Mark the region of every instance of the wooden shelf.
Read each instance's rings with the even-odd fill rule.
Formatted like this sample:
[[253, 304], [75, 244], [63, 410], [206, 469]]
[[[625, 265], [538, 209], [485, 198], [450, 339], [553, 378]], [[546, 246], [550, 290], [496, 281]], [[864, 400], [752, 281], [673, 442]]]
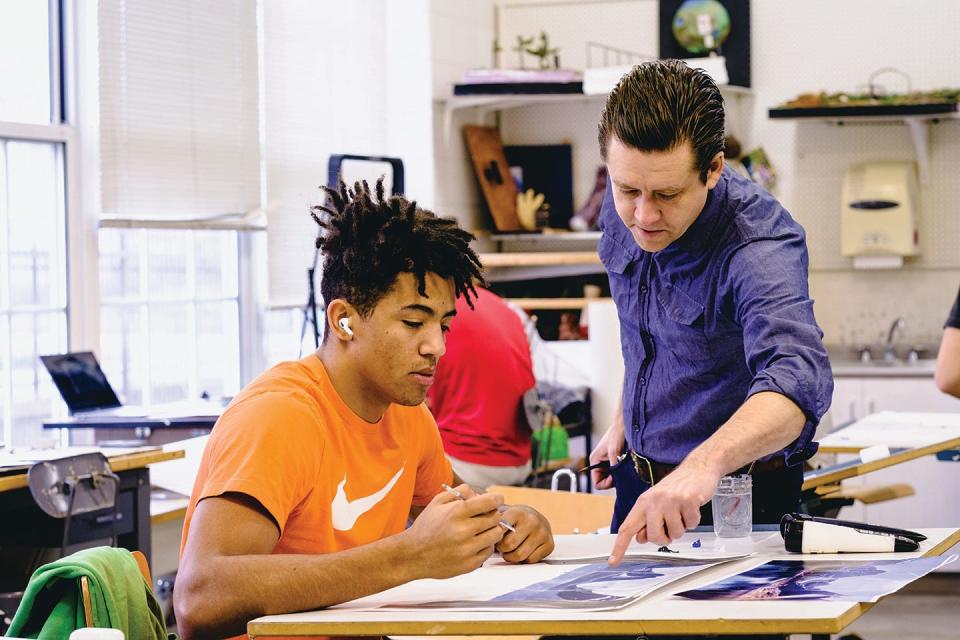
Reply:
[[612, 300], [611, 298], [509, 298], [508, 300], [515, 305], [524, 309], [545, 310], [563, 310], [584, 309], [590, 302], [608, 302]]
[[925, 185], [929, 183], [929, 171], [928, 124], [947, 120], [960, 121], [960, 103], [934, 103], [932, 104], [825, 107], [795, 108], [770, 108], [768, 114], [771, 119], [787, 119], [825, 122], [838, 125], [853, 124], [873, 124], [887, 122], [906, 124], [909, 128], [915, 151], [920, 182]]
[[598, 242], [603, 232], [598, 231], [581, 231], [552, 230], [536, 233], [531, 232], [523, 233], [474, 231], [475, 235], [482, 236], [497, 242], [548, 242], [577, 243]]
[[853, 118], [875, 118], [879, 117], [898, 118], [921, 116], [930, 119], [955, 117], [958, 111], [958, 103], [939, 102], [935, 103], [893, 105], [895, 104], [865, 105], [824, 106], [814, 107], [778, 107], [770, 108], [768, 112], [769, 117], [773, 119], [800, 119], [807, 118], [835, 120]]
[[[435, 98], [435, 102], [441, 105], [443, 116], [442, 134], [444, 143], [449, 142], [454, 112], [459, 110], [476, 108], [484, 112], [498, 111], [534, 105], [584, 102], [606, 100], [608, 93], [584, 93], [552, 93], [451, 95], [445, 98]], [[719, 85], [720, 91], [728, 98], [753, 95], [751, 89], [734, 85]], [[625, 67], [625, 71], [630, 69]]]
[[564, 265], [602, 265], [599, 256], [595, 251], [581, 251], [577, 252], [522, 252], [484, 253], [479, 256], [484, 268], [507, 267], [520, 267]]
[[[439, 99], [446, 109], [453, 111], [461, 109], [481, 107], [490, 110], [499, 110], [532, 105], [539, 105], [553, 103], [567, 103], [594, 100], [606, 100], [608, 93], [595, 93], [571, 92], [569, 93], [537, 93], [452, 95], [444, 99]], [[718, 85], [722, 93], [732, 95], [752, 95], [752, 89], [731, 85]]]

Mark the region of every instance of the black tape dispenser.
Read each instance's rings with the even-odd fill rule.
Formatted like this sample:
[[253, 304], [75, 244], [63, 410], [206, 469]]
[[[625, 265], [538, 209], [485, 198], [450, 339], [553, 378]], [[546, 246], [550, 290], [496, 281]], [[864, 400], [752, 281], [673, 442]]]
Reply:
[[811, 516], [805, 514], [793, 513], [784, 515], [780, 523], [780, 530], [787, 551], [801, 553], [835, 553], [868, 552], [879, 553], [917, 551], [920, 542], [926, 539], [925, 535], [912, 531], [863, 523]]

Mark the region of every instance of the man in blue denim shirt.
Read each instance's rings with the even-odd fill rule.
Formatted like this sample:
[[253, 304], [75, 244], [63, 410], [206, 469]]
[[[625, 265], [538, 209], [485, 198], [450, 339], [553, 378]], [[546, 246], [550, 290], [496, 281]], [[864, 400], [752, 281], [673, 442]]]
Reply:
[[625, 376], [619, 415], [591, 455], [590, 464], [611, 464], [593, 471], [598, 488], [617, 487], [617, 504], [611, 529], [619, 533], [610, 562], [618, 563], [632, 538], [666, 545], [710, 517], [709, 503], [722, 476], [738, 472], [754, 475], [754, 522], [774, 522], [798, 506], [803, 462], [817, 450], [811, 436], [830, 403], [833, 378], [808, 294], [807, 275], [808, 260], [804, 232], [783, 207], [763, 189], [724, 166], [724, 115], [722, 95], [708, 75], [677, 60], [641, 64], [623, 78], [608, 98], [599, 128], [600, 146], [610, 176], [601, 215], [600, 256], [606, 268], [620, 320]]

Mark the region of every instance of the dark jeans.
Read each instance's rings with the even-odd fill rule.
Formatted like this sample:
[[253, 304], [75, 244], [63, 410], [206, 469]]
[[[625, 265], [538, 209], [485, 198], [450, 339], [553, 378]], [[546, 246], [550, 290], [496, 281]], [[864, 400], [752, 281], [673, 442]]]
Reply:
[[[803, 474], [802, 464], [754, 475], [752, 494], [753, 524], [778, 524], [785, 513], [797, 511], [799, 507]], [[615, 534], [641, 494], [651, 486], [641, 481], [637, 474], [629, 456], [610, 469], [616, 489], [616, 499], [610, 531]], [[713, 524], [711, 501], [701, 507], [701, 525], [709, 526]]]

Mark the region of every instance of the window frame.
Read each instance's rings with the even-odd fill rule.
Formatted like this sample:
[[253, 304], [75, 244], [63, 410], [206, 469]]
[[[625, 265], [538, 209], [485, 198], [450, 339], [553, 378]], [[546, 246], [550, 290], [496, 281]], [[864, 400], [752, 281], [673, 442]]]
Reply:
[[[199, 383], [201, 348], [203, 342], [199, 339], [197, 314], [201, 305], [227, 303], [236, 306], [238, 364], [235, 390], [231, 386], [231, 391], [237, 391], [245, 384], [247, 371], [242, 356], [244, 352], [244, 296], [250, 295], [244, 289], [243, 238], [246, 234], [240, 230], [227, 228], [205, 229], [200, 225], [185, 224], [156, 226], [151, 224], [139, 224], [134, 220], [127, 220], [125, 224], [106, 223], [100, 225], [100, 231], [109, 230], [139, 234], [141, 241], [137, 243], [140, 284], [136, 295], [125, 294], [115, 297], [107, 297], [101, 294], [99, 308], [102, 314], [105, 309], [132, 311], [139, 314], [149, 340], [151, 323], [164, 305], [185, 305], [188, 311], [189, 342], [186, 346], [190, 356], [186, 373], [187, 400], [196, 399], [203, 390]], [[174, 229], [191, 234], [189, 241], [189, 252], [186, 258], [186, 294], [151, 296], [143, 283], [149, 280], [147, 269], [150, 264], [148, 242], [149, 233], [158, 229], [162, 232]], [[195, 281], [196, 271], [197, 232], [212, 232], [228, 232], [234, 234], [232, 246], [236, 253], [235, 294], [198, 292]], [[151, 360], [151, 346], [147, 344], [141, 346], [145, 353], [147, 376], [140, 391], [141, 399], [136, 403], [149, 405], [153, 403], [157, 378], [151, 375], [154, 370]], [[116, 380], [114, 386], [121, 392], [129, 392], [125, 385]], [[126, 369], [131, 364], [125, 360], [123, 365]]]
[[[95, 243], [92, 254], [88, 243], [92, 226], [82, 218], [82, 195], [80, 183], [80, 150], [78, 133], [73, 123], [77, 98], [75, 77], [77, 66], [76, 0], [48, 0], [50, 63], [50, 120], [49, 124], [0, 121], [0, 139], [11, 141], [57, 144], [60, 163], [63, 215], [63, 238], [66, 294], [63, 308], [58, 306], [32, 310], [63, 311], [66, 321], [66, 343], [70, 349], [75, 344], [89, 343], [91, 335], [89, 317], [91, 308], [88, 287], [83, 274], [96, 273]], [[14, 442], [12, 403], [4, 401], [2, 443]], [[8, 367], [2, 387], [5, 401], [12, 392], [12, 367]], [[4, 312], [12, 316], [19, 309], [12, 306]]]

